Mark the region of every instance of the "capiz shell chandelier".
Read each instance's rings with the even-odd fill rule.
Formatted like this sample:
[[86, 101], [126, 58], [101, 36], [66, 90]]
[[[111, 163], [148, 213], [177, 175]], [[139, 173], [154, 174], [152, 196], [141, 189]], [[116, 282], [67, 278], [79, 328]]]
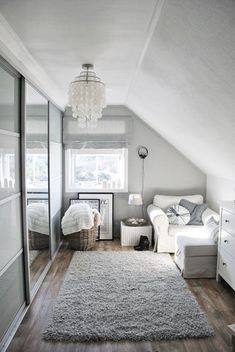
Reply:
[[69, 104], [72, 108], [72, 116], [78, 119], [78, 123], [81, 128], [90, 127], [96, 127], [98, 119], [102, 118], [102, 109], [106, 107], [105, 96], [105, 85], [92, 69], [93, 69], [93, 64], [83, 64], [81, 69], [83, 69], [78, 77], [76, 77], [74, 81], [70, 83], [69, 90]]

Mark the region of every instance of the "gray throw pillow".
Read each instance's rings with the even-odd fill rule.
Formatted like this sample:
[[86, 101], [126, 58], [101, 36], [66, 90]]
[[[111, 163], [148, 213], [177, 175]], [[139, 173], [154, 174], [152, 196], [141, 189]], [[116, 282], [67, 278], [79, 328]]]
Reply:
[[191, 214], [195, 208], [197, 204], [195, 203], [193, 203], [185, 199], [181, 199], [179, 203], [179, 205], [180, 205], [186, 208], [186, 210], [187, 208], [190, 214]]
[[191, 202], [185, 199], [182, 199], [179, 204], [180, 205], [187, 209], [189, 209], [188, 210], [190, 214], [190, 220], [187, 225], [202, 225], [202, 216], [203, 212], [207, 209], [208, 205], [204, 203], [199, 205]]

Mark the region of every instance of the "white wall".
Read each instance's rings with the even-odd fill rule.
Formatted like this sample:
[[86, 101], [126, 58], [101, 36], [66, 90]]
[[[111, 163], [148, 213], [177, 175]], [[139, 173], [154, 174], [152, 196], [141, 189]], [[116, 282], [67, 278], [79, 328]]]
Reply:
[[235, 200], [235, 181], [216, 177], [214, 176], [208, 175], [207, 178], [207, 191], [206, 196], [207, 202], [211, 208], [217, 211], [219, 210], [219, 204], [221, 201], [230, 200]]
[[[142, 144], [148, 148], [149, 154], [145, 161], [145, 198], [146, 204], [151, 204], [154, 194], [158, 193], [165, 194], [190, 194], [199, 193], [205, 196], [206, 190], [206, 175], [194, 165], [152, 129], [126, 108], [118, 106], [113, 106], [106, 109], [104, 114], [119, 115], [133, 115], [133, 128], [130, 141], [128, 170], [129, 176], [129, 193], [141, 191], [141, 173], [142, 167], [141, 160], [137, 153], [137, 147]], [[115, 212], [114, 216], [115, 224], [115, 235], [119, 235], [120, 220], [129, 216], [141, 216], [141, 207], [132, 207], [127, 205], [128, 197], [128, 193], [115, 193]], [[77, 193], [64, 193], [64, 209], [68, 209], [69, 199], [77, 197]]]

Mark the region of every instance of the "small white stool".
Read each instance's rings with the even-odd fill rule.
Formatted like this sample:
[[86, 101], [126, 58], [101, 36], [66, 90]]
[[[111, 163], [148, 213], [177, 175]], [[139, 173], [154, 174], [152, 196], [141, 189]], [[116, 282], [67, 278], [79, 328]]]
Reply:
[[148, 238], [151, 246], [152, 244], [152, 226], [149, 224], [142, 226], [129, 226], [125, 225], [123, 221], [121, 221], [121, 245], [124, 246], [134, 246], [139, 244], [140, 237], [141, 235], [149, 237]]

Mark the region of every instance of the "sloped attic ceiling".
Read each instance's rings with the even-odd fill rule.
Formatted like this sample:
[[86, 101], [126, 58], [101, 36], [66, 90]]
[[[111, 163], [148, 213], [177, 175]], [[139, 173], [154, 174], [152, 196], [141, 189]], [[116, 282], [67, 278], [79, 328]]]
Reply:
[[127, 100], [127, 105], [193, 162], [208, 174], [212, 174], [229, 179], [235, 179], [235, 1], [229, 0], [170, 0], [165, 2], [159, 20], [133, 82]]
[[[206, 173], [230, 179], [235, 179], [235, 0], [98, 0], [19, 0], [0, 0], [0, 11], [4, 17], [0, 17], [0, 48], [5, 57], [10, 57], [12, 62], [17, 55], [24, 45], [28, 52], [27, 60], [15, 60], [22, 72], [28, 62], [34, 70], [34, 78], [40, 70], [41, 82], [37, 83], [61, 106], [66, 103], [68, 83], [80, 72], [81, 64], [87, 61], [93, 62], [98, 73], [106, 83], [108, 104], [125, 104]], [[9, 25], [10, 36], [2, 30]], [[19, 37], [13, 35], [11, 27]], [[35, 70], [35, 64], [41, 65]]]

